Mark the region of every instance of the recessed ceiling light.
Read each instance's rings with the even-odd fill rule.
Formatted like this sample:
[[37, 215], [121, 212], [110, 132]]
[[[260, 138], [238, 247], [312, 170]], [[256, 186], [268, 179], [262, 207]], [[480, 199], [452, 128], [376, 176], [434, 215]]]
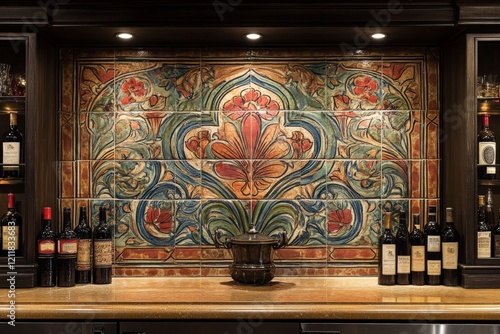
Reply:
[[256, 40], [262, 37], [262, 35], [257, 33], [248, 33], [250, 34], [246, 34], [246, 37], [251, 40]]
[[374, 39], [382, 39], [386, 37], [386, 35], [382, 33], [375, 33], [370, 36]]
[[128, 33], [119, 33], [115, 35], [117, 36], [115, 37], [117, 37], [121, 39], [130, 39], [134, 36], [132, 34]]

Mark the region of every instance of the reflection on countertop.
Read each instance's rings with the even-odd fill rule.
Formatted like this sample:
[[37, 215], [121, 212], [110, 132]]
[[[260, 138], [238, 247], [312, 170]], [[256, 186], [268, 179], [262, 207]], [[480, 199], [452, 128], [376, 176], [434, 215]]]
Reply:
[[[360, 320], [413, 320], [423, 321], [446, 320], [496, 320], [500, 318], [500, 290], [466, 289], [459, 287], [431, 286], [379, 286], [375, 277], [334, 277], [328, 278], [308, 277], [276, 277], [271, 283], [261, 286], [255, 286], [238, 284], [225, 277], [171, 277], [155, 278], [147, 277], [119, 278], [114, 277], [112, 285], [85, 285], [68, 288], [40, 288], [15, 290], [16, 319], [118, 319], [233, 319], [251, 316], [272, 320], [309, 320], [313, 319]], [[0, 313], [8, 314], [8, 289], [0, 293]]]

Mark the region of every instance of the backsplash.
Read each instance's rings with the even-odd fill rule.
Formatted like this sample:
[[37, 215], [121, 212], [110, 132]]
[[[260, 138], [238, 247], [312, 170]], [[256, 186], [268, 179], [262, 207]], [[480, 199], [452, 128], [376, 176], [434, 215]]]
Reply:
[[375, 275], [377, 259], [377, 239], [381, 232], [382, 211], [404, 209], [411, 213], [425, 213], [428, 205], [439, 202], [439, 139], [438, 59], [436, 50], [423, 48], [359, 50], [351, 55], [332, 49], [266, 49], [244, 50], [214, 49], [131, 49], [66, 49], [61, 51], [60, 152], [60, 203], [76, 212], [79, 205], [88, 205], [96, 225], [99, 205], [109, 208], [109, 219], [115, 226], [115, 276], [145, 276], [168, 275], [190, 276], [227, 275], [231, 256], [228, 250], [216, 249], [212, 240], [213, 231], [218, 227], [227, 237], [243, 233], [253, 224], [261, 232], [271, 236], [286, 230], [290, 246], [276, 251], [277, 275]]

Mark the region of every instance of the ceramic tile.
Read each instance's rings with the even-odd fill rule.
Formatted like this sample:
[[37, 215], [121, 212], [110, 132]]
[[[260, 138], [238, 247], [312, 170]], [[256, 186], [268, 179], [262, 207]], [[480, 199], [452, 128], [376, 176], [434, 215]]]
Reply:
[[[176, 167], [174, 162], [170, 161], [147, 161], [121, 160], [113, 164], [105, 165], [103, 173], [113, 173], [114, 179], [105, 185], [110, 193], [114, 193], [117, 198], [126, 199], [173, 199], [177, 197], [178, 190], [175, 182]], [[110, 170], [112, 165], [115, 170]], [[111, 178], [110, 174], [106, 179]]]
[[91, 177], [92, 169], [92, 165], [90, 161], [76, 161], [76, 175], [74, 176], [75, 180], [76, 194], [78, 198], [87, 198], [91, 197], [91, 193], [92, 175]]
[[115, 118], [113, 113], [95, 113], [79, 113], [79, 143], [80, 143], [77, 157], [82, 160], [93, 160], [97, 159], [104, 160], [112, 160], [115, 156]]
[[157, 263], [162, 264], [174, 263], [173, 254], [173, 248], [168, 247], [154, 248], [123, 248], [115, 246], [115, 264], [131, 264], [129, 263], [153, 264]]
[[328, 245], [349, 246], [354, 247], [358, 246], [363, 247], [377, 245], [377, 241], [380, 234], [380, 200], [347, 200], [326, 201], [326, 222], [325, 229], [327, 236], [327, 241]]
[[383, 159], [391, 160], [400, 159], [408, 159], [410, 155], [409, 151], [410, 149], [410, 135], [412, 120], [411, 118], [412, 114], [408, 111], [389, 111], [382, 113], [383, 122], [382, 155]]
[[59, 113], [60, 135], [60, 161], [71, 161], [75, 160], [75, 114], [71, 113]]
[[[371, 199], [380, 198], [384, 190], [384, 182], [383, 168], [384, 164], [376, 160], [326, 160], [326, 166], [327, 170], [326, 179], [326, 184], [324, 188], [324, 197], [328, 199], [343, 199], [360, 198]], [[398, 175], [389, 176], [402, 182], [407, 180], [399, 180]]]
[[[181, 246], [184, 251], [182, 252], [175, 252], [179, 255], [176, 258], [190, 259], [194, 254], [190, 254], [189, 249], [192, 249], [195, 254], [201, 251], [194, 246], [200, 246], [202, 235], [202, 222], [200, 218], [201, 200], [181, 200], [179, 201], [175, 201], [175, 224], [177, 227], [175, 241], [176, 248]], [[198, 255], [197, 259], [199, 259]]]
[[334, 122], [327, 133], [334, 133], [337, 147], [335, 155], [335, 158], [348, 159], [379, 159], [381, 156], [382, 124], [382, 118], [380, 112], [350, 111], [345, 111], [341, 112], [335, 112], [331, 114]]
[[301, 186], [301, 174], [306, 161], [298, 160], [251, 160], [251, 167], [253, 172], [251, 188], [252, 192], [251, 199], [264, 199], [268, 200], [285, 199], [295, 199], [300, 197], [302, 193]]
[[[163, 145], [162, 134], [159, 134], [159, 129], [166, 117], [165, 113], [155, 112], [146, 112], [144, 113], [119, 113], [116, 115], [115, 134], [115, 158], [125, 160], [152, 160], [163, 159]], [[170, 142], [170, 135], [167, 140]]]
[[[90, 171], [90, 197], [95, 198], [107, 198], [111, 199], [115, 197], [115, 188], [118, 187], [130, 185], [130, 183], [121, 184], [117, 184], [115, 177], [115, 171], [117, 164], [113, 161], [108, 161], [103, 160], [99, 161], [91, 161], [90, 165], [82, 164], [82, 167], [90, 167], [89, 171]], [[128, 179], [128, 176], [122, 176], [122, 178]], [[86, 189], [82, 187], [83, 191]], [[132, 181], [134, 181], [131, 177]], [[80, 193], [84, 194], [83, 192]]]
[[409, 191], [409, 186], [408, 182], [409, 178], [409, 162], [404, 160], [397, 160], [393, 161], [382, 161], [382, 198], [407, 198]]
[[[201, 115], [198, 113], [177, 112], [165, 114], [166, 115], [159, 126], [156, 139], [161, 146], [161, 154], [165, 160], [182, 160], [199, 159], [203, 156], [201, 151], [205, 149], [210, 139], [204, 130], [201, 119]], [[149, 122], [154, 121], [150, 117]]]
[[314, 200], [318, 200], [326, 198], [327, 186], [328, 183], [327, 178], [327, 167], [329, 164], [324, 160], [309, 160], [307, 161], [302, 161], [302, 166], [300, 170], [300, 198], [305, 199]]
[[251, 105], [257, 101], [251, 100], [247, 101], [242, 98], [242, 92], [251, 89], [250, 83], [251, 79], [251, 66], [247, 64], [222, 64], [202, 62], [202, 74], [201, 78], [203, 90], [202, 91], [202, 110], [209, 111], [222, 111], [226, 109], [235, 108], [241, 103]]
[[75, 83], [73, 79], [74, 77], [74, 60], [73, 51], [70, 49], [61, 49], [59, 55], [60, 79], [59, 77], [60, 87], [60, 92], [59, 111], [63, 112], [68, 113], [76, 112], [74, 104], [74, 87]]
[[426, 82], [427, 86], [426, 90], [427, 94], [427, 110], [440, 110], [439, 95], [439, 50], [435, 49], [428, 49], [426, 52]]
[[437, 159], [439, 156], [439, 148], [441, 143], [440, 140], [440, 131], [439, 127], [440, 125], [439, 116], [439, 112], [435, 110], [428, 110], [426, 114], [425, 122], [426, 130], [425, 128], [426, 134], [426, 159]]
[[252, 196], [252, 174], [251, 172], [252, 160], [202, 160], [201, 190], [203, 199], [250, 199]]
[[419, 198], [423, 197], [423, 187], [425, 187], [425, 183], [423, 177], [428, 171], [425, 167], [425, 160], [413, 160], [409, 161], [409, 165], [410, 169], [409, 174], [409, 194], [411, 198]]
[[318, 159], [331, 158], [335, 157], [335, 152], [338, 145], [337, 140], [338, 127], [335, 121], [329, 113], [317, 111], [288, 111], [283, 114], [285, 115], [284, 124], [288, 134], [286, 135], [287, 139], [291, 144], [293, 148], [293, 157], [300, 159]]
[[412, 110], [410, 115], [407, 126], [408, 132], [407, 130], [408, 144], [409, 158], [414, 159], [419, 159], [423, 158], [423, 150], [426, 145], [426, 133], [425, 129], [423, 125], [422, 118], [426, 111], [422, 111]]
[[[251, 86], [257, 91], [267, 91], [272, 100], [276, 101], [283, 109], [296, 110], [321, 110], [325, 109], [325, 63], [321, 62], [317, 63], [287, 62], [277, 61], [270, 63], [258, 57], [253, 60], [252, 67]], [[276, 98], [273, 99], [271, 91], [276, 94]]]
[[[251, 209], [250, 201], [232, 200], [209, 200], [202, 201], [200, 209], [201, 235], [201, 246], [213, 246], [214, 242], [213, 238], [216, 230], [220, 231], [222, 238], [236, 236], [249, 230], [251, 222]], [[202, 250], [203, 258], [218, 259], [219, 257], [226, 258], [228, 253], [219, 249], [213, 250], [209, 248]]]
[[383, 110], [422, 110], [424, 106], [423, 100], [425, 92], [422, 83], [423, 60], [417, 60], [391, 60], [385, 57], [381, 70], [383, 77], [383, 92], [382, 101]]
[[362, 69], [361, 71], [359, 61], [332, 62], [327, 65], [327, 81], [326, 98], [328, 109], [337, 111], [348, 110], [377, 110], [383, 108], [382, 90], [383, 86], [382, 77], [379, 69], [383, 64], [379, 61], [372, 61], [368, 60], [365, 65], [361, 65]]
[[74, 198], [75, 196], [74, 190], [75, 190], [74, 184], [75, 176], [75, 162], [60, 162], [60, 169], [61, 189], [60, 194], [61, 192], [61, 198]]
[[326, 264], [327, 252], [326, 245], [321, 246], [285, 246], [284, 248], [278, 249], [274, 251], [274, 259], [275, 263], [279, 264], [288, 262], [292, 261], [293, 262], [310, 263], [308, 262], [319, 264], [317, 263], [322, 263]]
[[97, 60], [97, 59], [90, 62], [77, 62], [78, 77], [77, 100], [77, 107], [79, 111], [86, 112], [102, 112], [115, 110], [115, 100], [114, 96], [115, 84], [115, 73], [114, 62], [108, 59], [104, 60]]
[[329, 262], [347, 261], [352, 262], [377, 262], [377, 251], [376, 247], [356, 247], [336, 246], [332, 246], [328, 248], [329, 258]]
[[424, 182], [426, 181], [426, 198], [434, 199], [439, 198], [439, 191], [440, 177], [439, 173], [440, 167], [439, 169], [440, 161], [438, 160], [425, 160], [425, 169], [426, 173], [422, 173], [428, 178]]

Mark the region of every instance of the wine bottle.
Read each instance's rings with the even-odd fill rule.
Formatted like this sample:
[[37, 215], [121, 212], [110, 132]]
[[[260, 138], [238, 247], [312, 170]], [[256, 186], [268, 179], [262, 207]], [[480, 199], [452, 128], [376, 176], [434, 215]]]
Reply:
[[442, 232], [442, 268], [443, 284], [447, 286], [455, 286], [459, 284], [458, 273], [458, 260], [460, 237], [459, 233], [454, 225], [453, 214], [453, 209], [449, 207], [446, 210], [446, 225]]
[[491, 227], [489, 228], [492, 229], [495, 225], [495, 221], [493, 207], [493, 196], [492, 191], [489, 187], [487, 191], [486, 202], [486, 224]]
[[23, 255], [23, 240], [22, 236], [23, 224], [22, 216], [16, 211], [15, 204], [15, 197], [13, 193], [8, 193], [8, 199], [7, 212], [3, 214], [1, 221], [2, 239], [2, 246], [0, 252], [0, 256], [6, 256], [10, 257], [21, 256]]
[[500, 208], [499, 210], [499, 217], [498, 222], [495, 226], [493, 230], [493, 254], [491, 254], [495, 257], [500, 257]]
[[10, 113], [10, 126], [8, 131], [3, 134], [2, 139], [2, 158], [3, 168], [2, 175], [5, 179], [11, 177], [16, 178], [21, 177], [21, 170], [19, 165], [23, 160], [23, 137], [21, 133], [17, 127], [17, 113]]
[[93, 283], [98, 284], [108, 284], [112, 282], [112, 271], [113, 249], [113, 241], [112, 239], [113, 235], [111, 227], [107, 222], [106, 215], [106, 209], [102, 206], [99, 210], [99, 225], [93, 230], [93, 253], [94, 257], [93, 268]]
[[424, 234], [420, 228], [420, 214], [413, 214], [413, 229], [409, 236], [409, 240], [411, 245], [411, 283], [414, 285], [425, 285], [425, 238]]
[[411, 262], [410, 250], [409, 237], [407, 225], [406, 220], [406, 211], [399, 211], [399, 225], [398, 230], [396, 236], [396, 243], [397, 265], [397, 284], [404, 285], [410, 284]]
[[84, 284], [91, 283], [91, 272], [92, 266], [91, 262], [92, 236], [92, 231], [88, 223], [87, 218], [86, 207], [81, 206], [79, 214], [79, 224], [75, 228], [75, 233], [77, 237], [78, 241], [77, 251], [76, 270], [76, 284]]
[[75, 269], [77, 253], [77, 247], [78, 241], [76, 235], [71, 227], [71, 216], [70, 208], [63, 208], [63, 230], [57, 237], [57, 254], [58, 276], [58, 280], [57, 285], [61, 287], [68, 287], [75, 286]]
[[378, 250], [379, 250], [378, 282], [378, 284], [383, 285], [394, 285], [396, 282], [396, 240], [391, 230], [391, 212], [386, 212], [384, 216], [384, 231], [379, 240]]
[[494, 132], [489, 128], [489, 115], [485, 114], [483, 118], [483, 122], [482, 127], [478, 134], [478, 147], [479, 159], [478, 163], [479, 167], [478, 175], [480, 179], [495, 179], [496, 175], [496, 168], [494, 165], [496, 162], [496, 140]]
[[44, 207], [43, 212], [43, 227], [37, 236], [37, 259], [38, 267], [37, 282], [39, 287], [52, 287], [56, 285], [56, 267], [55, 263], [56, 241], [55, 233], [51, 230], [52, 212], [51, 207]]
[[426, 269], [426, 283], [430, 285], [437, 285], [441, 284], [441, 230], [436, 218], [436, 206], [430, 206], [428, 210], [428, 219], [427, 224], [425, 228], [426, 242], [426, 258], [427, 262]]
[[479, 195], [478, 204], [478, 215], [477, 238], [477, 258], [490, 258], [492, 246], [491, 229], [490, 225], [486, 221], [486, 216], [485, 195]]

